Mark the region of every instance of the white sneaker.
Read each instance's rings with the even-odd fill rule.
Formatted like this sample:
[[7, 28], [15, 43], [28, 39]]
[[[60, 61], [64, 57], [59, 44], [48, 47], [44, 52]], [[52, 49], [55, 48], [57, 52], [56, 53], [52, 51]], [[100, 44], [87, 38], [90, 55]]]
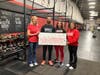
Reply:
[[29, 64], [30, 68], [31, 67], [35, 66], [33, 64]]
[[64, 63], [61, 63], [60, 66], [64, 66]]
[[66, 64], [67, 67], [71, 66], [69, 65], [71, 64]]
[[71, 70], [75, 69], [71, 66], [68, 68]]
[[34, 65], [37, 66], [38, 64], [39, 63], [35, 62]]

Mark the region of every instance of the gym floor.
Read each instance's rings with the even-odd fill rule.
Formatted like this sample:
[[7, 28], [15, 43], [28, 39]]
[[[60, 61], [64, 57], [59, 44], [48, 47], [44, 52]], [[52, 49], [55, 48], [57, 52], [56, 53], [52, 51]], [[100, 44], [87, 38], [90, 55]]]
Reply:
[[[65, 65], [61, 67], [57, 67], [57, 64], [53, 65], [55, 66], [50, 66], [47, 64], [43, 66], [40, 65], [32, 68], [28, 67], [28, 65], [24, 62], [16, 60], [12, 61], [8, 63], [3, 66], [0, 67], [0, 75], [100, 75], [100, 32], [97, 32], [96, 36], [97, 34], [97, 37], [95, 38], [92, 37], [92, 34], [93, 36], [92, 32], [88, 31], [83, 31], [82, 30], [81, 35], [79, 42], [78, 55], [78, 64], [77, 69], [73, 70], [69, 70], [66, 66], [65, 68]], [[42, 47], [40, 47], [42, 46], [38, 47], [37, 53], [37, 57], [39, 64], [41, 63], [42, 55]], [[68, 62], [68, 53], [69, 55], [67, 47], [65, 47], [65, 59], [64, 64], [67, 64]], [[55, 58], [54, 56], [55, 52], [53, 52], [53, 58]]]

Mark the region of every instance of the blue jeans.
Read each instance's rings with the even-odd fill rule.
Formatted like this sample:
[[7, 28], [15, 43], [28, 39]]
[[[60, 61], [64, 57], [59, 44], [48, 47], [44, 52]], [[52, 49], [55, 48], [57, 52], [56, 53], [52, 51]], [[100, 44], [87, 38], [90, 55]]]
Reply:
[[36, 52], [37, 42], [33, 43], [29, 42], [29, 46], [28, 55], [28, 62], [29, 64], [37, 62], [36, 61]]

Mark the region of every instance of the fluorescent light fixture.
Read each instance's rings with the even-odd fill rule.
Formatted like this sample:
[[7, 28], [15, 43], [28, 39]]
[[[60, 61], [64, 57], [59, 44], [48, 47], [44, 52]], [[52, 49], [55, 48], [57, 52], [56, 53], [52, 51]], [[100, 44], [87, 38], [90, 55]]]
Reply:
[[96, 11], [93, 10], [91, 11], [88, 12], [90, 13], [94, 13]]
[[95, 17], [92, 16], [88, 18], [92, 19]]
[[95, 20], [93, 19], [88, 19], [91, 20]]
[[90, 9], [94, 9], [96, 7], [94, 6], [89, 6]]
[[94, 15], [90, 14], [91, 17], [94, 17], [92, 16]]
[[30, 0], [28, 1], [32, 1], [34, 0]]
[[91, 5], [95, 5], [97, 3], [95, 2], [90, 2], [87, 4]]
[[87, 0], [90, 1], [97, 1], [95, 0]]
[[90, 13], [90, 16], [98, 16], [98, 12], [92, 12], [94, 13]]

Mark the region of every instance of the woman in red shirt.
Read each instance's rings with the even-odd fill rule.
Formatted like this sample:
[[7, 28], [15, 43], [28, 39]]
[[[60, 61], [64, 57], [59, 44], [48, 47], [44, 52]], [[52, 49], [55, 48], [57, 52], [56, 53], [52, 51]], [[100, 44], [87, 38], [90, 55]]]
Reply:
[[36, 48], [38, 40], [39, 28], [37, 24], [37, 17], [36, 16], [32, 16], [31, 19], [31, 21], [27, 28], [27, 33], [29, 44], [28, 57], [28, 62], [30, 67], [34, 67], [32, 66], [37, 65], [39, 64], [36, 62]]
[[[59, 46], [55, 46], [56, 54], [56, 58], [55, 62], [59, 62], [59, 52], [60, 54], [60, 65], [63, 66], [64, 64], [63, 65], [64, 57], [64, 46], [57, 45]], [[56, 33], [64, 33], [66, 31], [64, 31], [62, 22], [59, 21], [56, 26], [56, 31], [55, 29]]]
[[77, 30], [74, 22], [71, 22], [70, 25], [69, 29], [67, 31], [67, 42], [70, 56], [69, 57], [69, 64], [65, 65], [68, 67], [70, 68], [68, 69], [75, 69], [77, 65], [77, 56], [78, 42], [80, 34], [78, 30]]

